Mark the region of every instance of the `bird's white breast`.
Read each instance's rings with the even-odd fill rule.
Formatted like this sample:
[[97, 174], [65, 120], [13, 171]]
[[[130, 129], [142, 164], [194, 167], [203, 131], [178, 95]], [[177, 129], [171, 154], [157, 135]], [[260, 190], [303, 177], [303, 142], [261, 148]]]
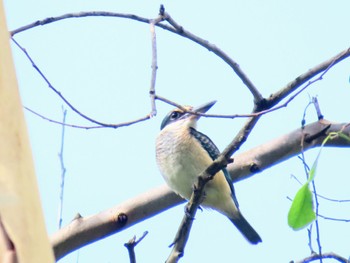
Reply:
[[189, 199], [192, 193], [193, 189], [192, 190], [193, 185], [196, 181], [197, 176], [207, 168], [211, 164], [212, 160], [208, 154], [198, 141], [197, 139], [193, 138], [189, 131], [188, 127], [184, 126], [169, 125], [163, 129], [157, 138], [156, 145], [157, 162], [161, 172], [170, 187], [184, 198]]
[[[169, 124], [162, 129], [156, 140], [156, 158], [161, 173], [170, 188], [181, 196], [186, 199], [190, 199], [193, 191], [193, 185], [197, 182], [197, 178], [203, 171], [209, 167], [213, 160], [198, 140], [190, 134], [189, 126], [193, 126], [193, 123], [186, 122], [186, 118]], [[219, 171], [210, 182], [207, 183], [204, 190], [204, 195], [203, 206], [212, 208], [231, 218], [236, 216], [238, 209], [233, 201], [231, 189], [229, 183], [226, 179], [223, 171]]]

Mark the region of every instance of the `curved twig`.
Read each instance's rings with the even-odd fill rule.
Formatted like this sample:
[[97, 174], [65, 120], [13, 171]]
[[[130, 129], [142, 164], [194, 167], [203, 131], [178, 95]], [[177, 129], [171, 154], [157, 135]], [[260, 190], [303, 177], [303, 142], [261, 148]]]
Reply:
[[[94, 129], [107, 128], [107, 127], [102, 125], [94, 126], [89, 126], [77, 125], [73, 124], [65, 123], [51, 119], [29, 108], [25, 106], [24, 107], [25, 109], [35, 115], [47, 121], [52, 123], [69, 127], [74, 128], [90, 130], [88, 129]], [[141, 122], [145, 121], [151, 118], [149, 113], [145, 116], [131, 121], [115, 124], [111, 124], [108, 128], [118, 128], [128, 126]]]
[[298, 261], [291, 261], [294, 263], [306, 263], [318, 260], [327, 259], [334, 259], [338, 261], [338, 262], [345, 263], [350, 263], [350, 261], [347, 259], [333, 252], [328, 252], [330, 253], [324, 253], [320, 255], [316, 253], [310, 256]]

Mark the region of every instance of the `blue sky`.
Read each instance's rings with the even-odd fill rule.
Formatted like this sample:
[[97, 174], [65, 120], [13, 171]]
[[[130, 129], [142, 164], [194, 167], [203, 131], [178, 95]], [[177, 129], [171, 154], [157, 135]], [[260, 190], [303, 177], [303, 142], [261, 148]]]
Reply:
[[[99, 10], [130, 13], [150, 18], [157, 16], [160, 3], [164, 4], [167, 12], [186, 29], [218, 46], [235, 60], [264, 95], [268, 96], [304, 72], [348, 47], [350, 42], [347, 31], [350, 20], [348, 13], [350, 3], [346, 0], [334, 2], [326, 1], [220, 1], [216, 2], [190, 1], [150, 1], [143, 3], [135, 1], [37, 1], [12, 0], [5, 2], [8, 25], [10, 30], [44, 18], [71, 12]], [[93, 18], [71, 19], [36, 28], [16, 35], [16, 40], [24, 46], [53, 85], [72, 103], [85, 114], [102, 122], [117, 123], [141, 117], [150, 112], [148, 92], [151, 74], [151, 39], [148, 25], [124, 19], [97, 17]], [[125, 128], [89, 130], [66, 128], [64, 161], [67, 168], [63, 224], [68, 224], [78, 212], [85, 216], [97, 213], [134, 196], [164, 183], [155, 163], [154, 141], [164, 116], [172, 107], [157, 101], [158, 115], [149, 121]], [[248, 244], [226, 218], [215, 212], [205, 210], [198, 213], [182, 262], [205, 262], [218, 261], [254, 262], [258, 261], [285, 262], [309, 256], [307, 230], [296, 232], [288, 227], [286, 218], [290, 204], [287, 198], [295, 195], [299, 185], [290, 175], [296, 175], [301, 181], [305, 178], [302, 164], [296, 157], [288, 161], [235, 185], [237, 197], [244, 215], [261, 235], [264, 243], [254, 246]], [[198, 105], [214, 99], [218, 101], [209, 113], [249, 113], [252, 107], [252, 99], [247, 89], [227, 65], [212, 53], [190, 41], [157, 28], [158, 68], [156, 90], [160, 95], [182, 104]], [[287, 107], [262, 118], [240, 151], [246, 150], [299, 127], [303, 112], [311, 96], [317, 96], [325, 118], [337, 122], [349, 122], [348, 110], [350, 62], [346, 60], [335, 66], [324, 78], [307, 89]], [[183, 214], [183, 206], [179, 206], [127, 230], [74, 252], [60, 262], [107, 262], [128, 262], [127, 252], [123, 245], [134, 235], [139, 236], [147, 229], [150, 234], [135, 248], [140, 262], [164, 262], [171, 249], [167, 247], [172, 241]], [[48, 232], [53, 234], [57, 229], [57, 217], [60, 175], [59, 153], [62, 128], [26, 112], [26, 116]], [[62, 101], [50, 90], [17, 47], [12, 46], [23, 105], [56, 120], [62, 119]], [[319, 194], [338, 199], [349, 199], [348, 172], [344, 167], [349, 154], [347, 149], [327, 149], [322, 154], [316, 179]], [[348, 258], [348, 224], [320, 220], [323, 251], [334, 251]], [[205, 118], [200, 121], [199, 130], [208, 134], [221, 150], [232, 140], [244, 120], [222, 120]], [[349, 218], [348, 205], [322, 201], [320, 208], [322, 214], [332, 217]], [[69, 110], [66, 122], [83, 125], [88, 123]], [[317, 151], [309, 151], [305, 157], [311, 165]], [[310, 109], [305, 121], [317, 121], [314, 112]]]

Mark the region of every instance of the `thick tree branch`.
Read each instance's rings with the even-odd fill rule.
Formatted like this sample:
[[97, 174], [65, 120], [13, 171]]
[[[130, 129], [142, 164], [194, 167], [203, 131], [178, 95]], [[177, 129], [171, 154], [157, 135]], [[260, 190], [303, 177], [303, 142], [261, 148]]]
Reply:
[[[51, 242], [54, 248], [55, 254], [57, 259], [61, 258], [73, 251], [83, 246], [123, 230], [163, 211], [184, 202], [181, 198], [174, 194], [166, 185], [151, 190], [114, 207], [95, 215], [89, 216], [84, 218], [80, 217], [74, 220], [69, 224], [51, 236]], [[256, 147], [252, 149], [234, 156], [234, 163], [228, 165], [228, 170], [235, 181], [242, 180], [271, 167], [300, 153], [302, 139], [305, 138], [304, 151], [321, 145], [324, 137], [330, 132], [337, 132], [343, 129], [344, 133], [350, 136], [350, 126], [345, 123], [335, 124], [324, 120], [304, 126], [304, 133], [299, 129]], [[350, 147], [350, 142], [339, 137], [328, 142], [325, 146], [334, 147]]]
[[[292, 132], [253, 148], [241, 154], [236, 155], [234, 159], [234, 163], [228, 165], [228, 170], [232, 177], [234, 182], [242, 180], [290, 158], [300, 153], [302, 149], [302, 140], [305, 135], [305, 141], [303, 146], [305, 151], [316, 146], [320, 146], [326, 136], [331, 132], [337, 132], [343, 129], [344, 134], [350, 135], [350, 127], [345, 123], [332, 123], [326, 120], [321, 120], [321, 121], [306, 125], [303, 130], [300, 128]], [[350, 143], [344, 139], [338, 138], [335, 140], [331, 140], [324, 146], [329, 147], [350, 147]]]
[[145, 219], [155, 215], [184, 201], [180, 197], [176, 195], [166, 186], [162, 186], [151, 190], [136, 197], [126, 201], [114, 207], [92, 216], [84, 217], [78, 216], [69, 224], [51, 236], [51, 241], [54, 251], [57, 260], [71, 252], [83, 246], [123, 230]]

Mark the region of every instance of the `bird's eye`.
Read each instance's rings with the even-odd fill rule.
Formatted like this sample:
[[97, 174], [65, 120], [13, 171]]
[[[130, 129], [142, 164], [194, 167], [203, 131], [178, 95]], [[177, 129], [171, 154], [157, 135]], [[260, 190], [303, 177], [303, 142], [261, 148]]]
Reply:
[[173, 120], [177, 119], [181, 116], [180, 112], [176, 111], [175, 111], [171, 113], [170, 119]]

